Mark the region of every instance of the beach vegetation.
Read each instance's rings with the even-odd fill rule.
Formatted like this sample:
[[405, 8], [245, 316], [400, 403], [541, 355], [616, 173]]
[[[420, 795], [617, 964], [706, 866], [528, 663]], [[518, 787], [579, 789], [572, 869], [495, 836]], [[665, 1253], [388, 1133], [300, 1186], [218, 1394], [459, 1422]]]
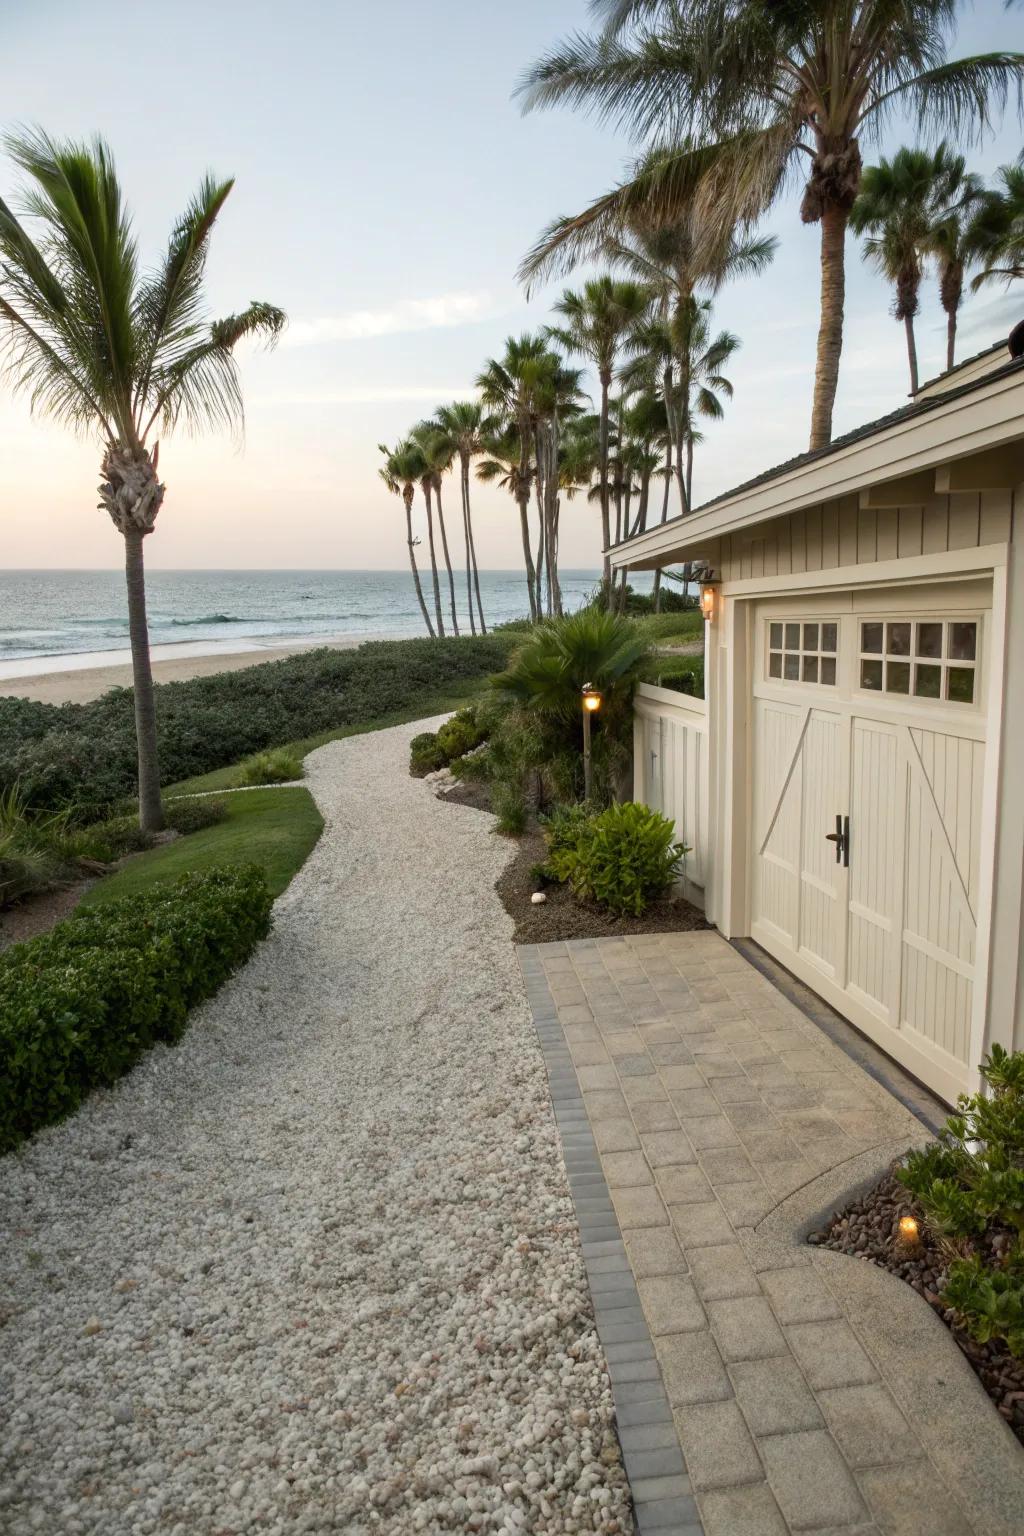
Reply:
[[234, 349], [246, 338], [274, 343], [286, 323], [282, 309], [256, 300], [238, 313], [210, 320], [203, 281], [213, 230], [235, 183], [208, 175], [174, 226], [164, 256], [152, 271], [141, 270], [138, 245], [110, 150], [100, 138], [89, 144], [59, 141], [38, 130], [7, 137], [6, 149], [25, 179], [23, 221], [0, 199], [0, 338], [8, 383], [28, 398], [33, 409], [75, 429], [99, 437], [102, 447], [100, 502], [124, 540], [140, 826], [150, 833], [163, 827], [155, 697], [149, 654], [143, 546], [153, 529], [167, 489], [159, 477], [159, 441], [176, 429], [240, 428], [243, 403]]
[[286, 747], [279, 747], [253, 754], [241, 763], [239, 773], [240, 784], [244, 786], [260, 786], [293, 782], [302, 778], [304, 773], [302, 759]]
[[1015, 163], [999, 167], [995, 186], [984, 189], [965, 233], [967, 253], [981, 268], [972, 281], [972, 291], [992, 282], [1008, 283], [1024, 277], [1024, 153]]
[[[517, 636], [493, 634], [459, 639], [370, 642], [354, 650], [322, 649], [240, 670], [156, 686], [155, 695], [160, 722], [159, 761], [163, 781], [181, 788], [220, 788], [239, 781], [238, 763], [253, 753], [288, 745], [300, 759], [308, 749], [348, 729], [371, 728], [444, 711], [453, 695], [457, 703], [505, 663]], [[117, 812], [136, 790], [134, 713], [131, 691], [115, 690], [87, 704], [55, 706], [9, 696], [0, 696], [0, 792], [18, 782], [26, 806], [34, 812], [69, 810], [76, 823], [83, 826]], [[194, 782], [217, 770], [228, 770], [214, 782]]]
[[620, 184], [577, 214], [552, 224], [523, 263], [526, 280], [594, 257], [632, 228], [664, 229], [692, 210], [724, 243], [733, 230], [749, 229], [799, 174], [803, 181], [801, 219], [820, 226], [820, 308], [809, 448], [829, 444], [843, 339], [846, 229], [862, 180], [861, 147], [877, 139], [899, 109], [912, 116], [921, 132], [944, 132], [959, 144], [979, 142], [992, 128], [992, 110], [1013, 97], [1021, 111], [1024, 54], [1002, 49], [959, 59], [948, 56], [959, 7], [954, 0], [824, 0], [799, 0], [783, 5], [749, 0], [591, 0], [599, 28], [591, 34], [578, 33], [550, 49], [528, 72], [519, 90], [525, 110], [570, 105], [626, 130], [649, 147]]
[[41, 1127], [56, 1122], [75, 1109], [93, 1088], [112, 1085], [156, 1042], [173, 1043], [182, 1036], [191, 1009], [214, 993], [269, 931], [272, 896], [261, 868], [246, 864], [232, 869], [210, 869], [100, 906], [82, 907], [47, 933], [0, 954], [0, 1152], [8, 1151]]

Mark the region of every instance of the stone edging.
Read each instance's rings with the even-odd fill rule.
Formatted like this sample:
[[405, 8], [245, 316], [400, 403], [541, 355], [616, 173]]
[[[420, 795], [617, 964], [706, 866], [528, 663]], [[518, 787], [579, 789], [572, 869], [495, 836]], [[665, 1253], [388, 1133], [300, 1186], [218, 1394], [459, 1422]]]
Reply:
[[909, 1285], [880, 1267], [846, 1254], [805, 1244], [807, 1233], [823, 1225], [829, 1215], [871, 1189], [909, 1145], [905, 1141], [875, 1147], [813, 1180], [780, 1204], [754, 1229], [754, 1241], [768, 1248], [800, 1249], [823, 1274], [931, 1459], [952, 1473], [951, 1481], [965, 1494], [965, 1513], [975, 1528], [989, 1536], [1020, 1536], [1024, 1507], [1024, 1451], [999, 1414], [944, 1323]]
[[571, 1193], [580, 1230], [581, 1245], [600, 1340], [605, 1353], [624, 1464], [632, 1495], [639, 1536], [703, 1536], [703, 1528], [692, 1492], [671, 1409], [615, 1211], [613, 1207], [575, 1069], [537, 953], [539, 946], [523, 945], [517, 951], [545, 1065]]

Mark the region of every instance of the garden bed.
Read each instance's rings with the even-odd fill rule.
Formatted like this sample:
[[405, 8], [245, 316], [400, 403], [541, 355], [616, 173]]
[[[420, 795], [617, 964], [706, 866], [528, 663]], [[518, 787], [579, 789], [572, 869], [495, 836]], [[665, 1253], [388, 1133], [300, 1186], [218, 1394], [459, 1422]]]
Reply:
[[[998, 1410], [1024, 1445], [1024, 1360], [1015, 1359], [1000, 1339], [984, 1344], [974, 1341], [957, 1323], [956, 1314], [943, 1303], [942, 1292], [946, 1282], [948, 1265], [955, 1252], [938, 1244], [922, 1223], [920, 1231], [922, 1250], [919, 1259], [902, 1259], [893, 1247], [898, 1221], [913, 1206], [906, 1189], [890, 1173], [868, 1192], [835, 1215], [829, 1225], [809, 1234], [809, 1243], [870, 1262], [896, 1276], [916, 1290], [945, 1323]], [[1007, 1236], [997, 1231], [988, 1240], [995, 1264]]]

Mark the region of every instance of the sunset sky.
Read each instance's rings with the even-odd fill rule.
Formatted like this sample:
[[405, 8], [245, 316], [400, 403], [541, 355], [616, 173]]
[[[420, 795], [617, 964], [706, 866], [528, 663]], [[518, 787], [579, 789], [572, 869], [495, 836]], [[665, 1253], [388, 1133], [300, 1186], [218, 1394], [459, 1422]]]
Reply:
[[[437, 404], [467, 393], [486, 356], [499, 353], [506, 335], [543, 324], [557, 287], [526, 302], [514, 274], [523, 252], [551, 217], [574, 211], [616, 181], [632, 151], [624, 139], [566, 111], [523, 117], [510, 96], [521, 71], [555, 38], [587, 23], [586, 0], [522, 0], [513, 8], [478, 0], [394, 0], [371, 8], [351, 1], [179, 0], [171, 7], [144, 0], [10, 0], [4, 8], [3, 126], [39, 123], [55, 136], [103, 134], [112, 146], [135, 215], [144, 261], [158, 256], [172, 222], [207, 166], [238, 179], [214, 242], [208, 286], [215, 311], [237, 309], [254, 297], [274, 301], [289, 312], [291, 327], [277, 352], [242, 356], [248, 430], [242, 451], [221, 437], [171, 439], [160, 450], [168, 495], [147, 554], [151, 567], [402, 568], [406, 563], [400, 506], [377, 479], [378, 441], [390, 442]], [[737, 393], [724, 423], [710, 427], [695, 464], [698, 501], [806, 447], [817, 310], [819, 230], [800, 225], [795, 196], [779, 206], [765, 227], [781, 236], [781, 250], [768, 276], [724, 290], [716, 305], [716, 322], [738, 333], [744, 345], [730, 372]], [[0, 388], [0, 566], [111, 567], [121, 560], [120, 539], [95, 504], [99, 449], [31, 417]], [[904, 403], [907, 386], [902, 328], [889, 317], [887, 286], [864, 268], [850, 240], [847, 333], [835, 427], [844, 430]], [[518, 520], [506, 494], [475, 489], [478, 560], [485, 568], [519, 563]], [[1024, 46], [1024, 11], [1005, 12], [1001, 0], [982, 0], [964, 10], [958, 51]], [[964, 306], [961, 357], [990, 344], [1024, 313], [1024, 299], [993, 289]], [[579, 500], [563, 509], [562, 564], [594, 567], [599, 547], [596, 511]], [[941, 368], [945, 328], [934, 285], [927, 284], [918, 328], [923, 378]], [[969, 163], [983, 173], [1016, 156], [1023, 136], [1013, 118]], [[10, 162], [0, 158], [0, 196], [16, 190]], [[909, 140], [909, 130], [894, 125], [886, 147]]]

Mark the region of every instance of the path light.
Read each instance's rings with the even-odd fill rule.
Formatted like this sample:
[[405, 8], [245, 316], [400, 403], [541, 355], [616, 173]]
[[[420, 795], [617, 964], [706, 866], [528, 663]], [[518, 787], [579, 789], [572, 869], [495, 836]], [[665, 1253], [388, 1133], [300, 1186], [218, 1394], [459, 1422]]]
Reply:
[[922, 1248], [918, 1222], [912, 1215], [906, 1215], [900, 1218], [895, 1246], [899, 1253], [907, 1257], [912, 1257], [918, 1255]]
[[590, 802], [592, 791], [591, 730], [591, 716], [599, 710], [603, 701], [602, 693], [587, 682], [582, 689], [583, 731], [583, 750], [585, 793], [585, 801]]

